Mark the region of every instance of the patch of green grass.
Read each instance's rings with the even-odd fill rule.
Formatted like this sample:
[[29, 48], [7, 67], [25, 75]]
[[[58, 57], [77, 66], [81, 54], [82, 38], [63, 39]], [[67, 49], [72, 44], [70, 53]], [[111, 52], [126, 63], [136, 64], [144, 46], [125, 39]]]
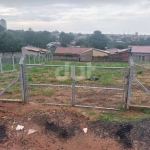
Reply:
[[109, 112], [103, 112], [103, 115], [99, 117], [99, 120], [106, 121], [124, 121], [125, 120], [122, 116], [122, 115], [116, 112], [111, 111]]
[[[85, 66], [85, 68], [76, 68], [76, 77], [80, 76], [79, 77], [79, 83], [83, 83], [87, 81], [86, 79], [89, 78], [88, 73], [91, 72], [93, 77], [94, 76], [101, 78], [97, 82], [97, 84], [100, 83], [104, 85], [108, 85], [112, 84], [117, 85], [118, 83], [117, 79], [121, 78], [122, 79], [123, 74], [122, 70], [118, 69], [109, 69], [97, 68], [93, 70], [92, 68], [88, 68], [86, 67], [87, 65], [98, 66], [122, 66], [127, 66], [128, 63], [116, 63], [108, 62], [96, 63], [92, 63], [76, 62], [66, 62], [68, 66], [68, 64], [71, 66]], [[30, 81], [34, 81], [34, 83], [49, 83], [51, 80], [51, 78], [56, 78], [55, 71], [56, 73], [56, 68], [58, 72], [60, 77], [62, 77], [66, 76], [66, 74], [70, 76], [71, 74], [71, 67], [67, 68], [68, 69], [64, 68], [63, 69], [58, 67], [47, 67], [37, 66], [28, 69], [28, 73], [31, 78], [29, 78]], [[50, 61], [46, 64], [53, 65], [65, 65], [65, 63], [64, 61]], [[67, 83], [71, 83], [67, 81], [60, 81], [60, 83], [64, 84]], [[80, 77], [85, 77], [82, 79], [80, 79]], [[56, 79], [55, 81], [57, 83], [58, 83]], [[96, 82], [92, 83], [95, 84]], [[60, 68], [60, 72], [59, 70]], [[67, 71], [67, 73], [65, 72]], [[76, 79], [78, 79], [77, 77]]]
[[11, 99], [14, 98], [20, 99], [21, 97], [21, 92], [20, 85], [19, 81], [17, 82], [4, 93], [7, 93], [11, 94]]
[[99, 120], [106, 121], [111, 121], [115, 122], [113, 121], [122, 122], [133, 121], [140, 120], [146, 118], [150, 118], [150, 115], [149, 114], [145, 114], [141, 112], [140, 114], [135, 116], [131, 115], [130, 117], [126, 117], [126, 114], [124, 113], [128, 113], [128, 112], [124, 110], [125, 111], [119, 111], [113, 112], [115, 111], [104, 112], [106, 111], [100, 113], [102, 114], [98, 117]]
[[123, 107], [122, 103], [119, 103], [117, 106], [118, 109], [122, 110], [126, 110], [124, 106]]
[[137, 71], [138, 76], [139, 75], [143, 74], [143, 71], [139, 70], [140, 71]]
[[67, 79], [65, 80], [61, 80], [60, 79], [59, 84], [67, 84], [65, 85], [70, 84], [71, 84], [71, 79]]
[[128, 67], [129, 65], [129, 63], [127, 62], [91, 62], [93, 63], [87, 62], [89, 63], [81, 62], [72, 62], [58, 61], [49, 61], [48, 64], [51, 65], [65, 65], [63, 64], [67, 63], [72, 66], [87, 66], [88, 64], [88, 67], [91, 63], [92, 66], [98, 66], [113, 67]]
[[15, 78], [17, 76], [13, 75], [10, 75], [9, 78]]
[[32, 81], [32, 77], [28, 77], [28, 81]]
[[136, 116], [126, 119], [128, 121], [135, 121], [140, 120], [146, 118], [150, 118], [150, 116], [141, 114], [141, 115]]
[[150, 114], [150, 109], [146, 108], [145, 108], [141, 110], [143, 111], [142, 112], [146, 114]]
[[104, 75], [101, 79], [102, 84], [106, 85], [111, 84], [112, 84], [114, 80], [112, 80], [112, 74], [106, 73], [105, 76]]
[[64, 76], [65, 74], [65, 72], [64, 71], [60, 71], [59, 74], [59, 76]]
[[9, 63], [3, 63], [3, 67], [2, 65], [3, 69], [2, 67], [3, 71], [13, 70], [13, 66], [11, 62]]

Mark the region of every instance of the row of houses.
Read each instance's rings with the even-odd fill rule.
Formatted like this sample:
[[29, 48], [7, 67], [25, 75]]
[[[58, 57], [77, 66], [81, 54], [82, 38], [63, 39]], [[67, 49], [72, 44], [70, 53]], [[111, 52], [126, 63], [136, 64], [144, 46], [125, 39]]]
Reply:
[[[131, 46], [127, 49], [122, 49], [122, 50], [115, 48], [111, 49], [103, 50], [92, 48], [73, 47], [57, 47], [55, 52], [53, 56], [54, 61], [55, 60], [74, 61], [88, 62], [97, 61], [97, 62], [102, 61], [128, 61], [129, 57], [129, 49], [131, 49], [131, 52], [136, 54], [137, 53], [150, 54], [150, 46]], [[22, 55], [32, 55], [36, 56], [40, 54], [41, 55], [45, 55], [51, 51], [49, 50], [43, 49], [31, 46], [27, 46], [22, 48]], [[144, 59], [143, 60], [146, 58], [143, 56], [141, 56], [141, 58], [138, 56], [137, 59]]]
[[105, 60], [111, 59], [113, 58], [117, 60], [117, 57], [120, 57], [120, 60], [124, 61], [128, 61], [128, 49], [126, 49], [120, 50], [115, 48], [113, 49], [103, 50], [92, 48], [88, 48], [72, 47], [61, 47], [57, 48], [53, 57], [54, 60], [68, 60], [77, 61], [86, 62], [97, 61], [101, 60], [102, 62], [102, 58], [105, 58]]

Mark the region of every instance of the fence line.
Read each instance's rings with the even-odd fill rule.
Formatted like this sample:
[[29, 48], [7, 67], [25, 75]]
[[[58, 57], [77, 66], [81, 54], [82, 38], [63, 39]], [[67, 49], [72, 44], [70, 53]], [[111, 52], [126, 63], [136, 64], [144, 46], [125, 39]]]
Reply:
[[[22, 78], [27, 78], [26, 84], [25, 82], [26, 87], [22, 87], [22, 92], [23, 90], [24, 95], [23, 97], [25, 101], [30, 102], [29, 98], [30, 97], [29, 94], [29, 90], [25, 91], [25, 89], [27, 89], [32, 86], [39, 86], [39, 87], [43, 86], [54, 87], [67, 88], [71, 88], [71, 99], [70, 104], [71, 106], [82, 107], [100, 108], [106, 109], [117, 110], [117, 108], [111, 108], [95, 106], [90, 105], [88, 106], [84, 105], [80, 105], [76, 104], [76, 89], [82, 88], [85, 89], [97, 89], [106, 90], [121, 91], [122, 93], [122, 100], [119, 101], [122, 102], [123, 105], [124, 100], [125, 88], [125, 84], [126, 72], [127, 68], [123, 67], [108, 67], [90, 66], [78, 66], [60, 65], [54, 65], [36, 64], [25, 64], [25, 66], [24, 66], [27, 70], [26, 72], [28, 72], [28, 68], [31, 66], [34, 67], [70, 67], [71, 69], [71, 83], [70, 85], [52, 84], [47, 84], [29, 83], [28, 80], [28, 75], [27, 75]], [[122, 88], [111, 88], [96, 86], [78, 85], [76, 85], [76, 68], [89, 68], [106, 69], [121, 69], [123, 72], [123, 83]], [[57, 103], [46, 103], [55, 105], [54, 104], [58, 105]], [[27, 92], [29, 97], [28, 98], [26, 94]], [[62, 104], [58, 104], [60, 105]]]
[[[17, 70], [15, 66], [15, 55], [14, 53], [10, 59], [7, 58], [6, 61], [8, 60], [12, 61], [11, 62], [7, 64], [7, 61], [6, 64], [2, 61], [6, 60], [3, 58], [2, 52], [0, 55], [0, 73], [4, 73], [16, 71]], [[5, 68], [8, 70], [6, 70], [2, 69], [5, 67], [8, 67], [7, 66], [12, 68], [10, 69]]]
[[[79, 66], [59, 65], [51, 65], [43, 64], [50, 58], [46, 57], [35, 57], [31, 58], [31, 56], [24, 58], [23, 56], [20, 60], [19, 65], [19, 73], [18, 77], [9, 84], [0, 94], [1, 95], [20, 79], [21, 90], [22, 96], [22, 101], [27, 103], [31, 102], [29, 100], [30, 95], [29, 94], [29, 89], [27, 89], [31, 86], [47, 86], [51, 87], [70, 88], [71, 90], [71, 98], [70, 105], [78, 107], [95, 108], [118, 110], [115, 108], [102, 107], [90, 105], [89, 106], [76, 104], [76, 101], [77, 89], [94, 89], [109, 90], [118, 91], [122, 92], [122, 104], [126, 103], [125, 104], [127, 109], [128, 109], [132, 106], [138, 107], [140, 105], [135, 105], [131, 104], [132, 82], [135, 81], [143, 90], [149, 94], [150, 94], [150, 90], [149, 90], [133, 75], [133, 71], [135, 66], [143, 67], [147, 69], [149, 69], [150, 67], [149, 67], [144, 64], [145, 65], [138, 64], [138, 61], [134, 61], [135, 56], [133, 55], [135, 54], [130, 53], [130, 66], [129, 68], [123, 67], [112, 67], [92, 66]], [[76, 80], [77, 75], [76, 74], [76, 68], [85, 68], [90, 69], [88, 68], [95, 69], [121, 69], [123, 73], [122, 83], [122, 87], [121, 88], [109, 87], [104, 87], [88, 85], [77, 85]], [[28, 68], [30, 68], [31, 67], [70, 67], [71, 71], [71, 84], [67, 85], [59, 84], [47, 84], [29, 83], [28, 74]], [[11, 61], [12, 70], [3, 70], [4, 65], [3, 64], [2, 54], [0, 54], [0, 73], [4, 73], [8, 72], [17, 71], [17, 69], [15, 63], [15, 55], [12, 56]], [[46, 104], [57, 105], [69, 105], [67, 104], [62, 104], [48, 103]], [[126, 87], [126, 78], [128, 75], [128, 83]], [[149, 61], [148, 56], [147, 55], [147, 61]], [[138, 57], [137, 53], [136, 55], [136, 59]], [[141, 105], [141, 107], [147, 107], [142, 105]], [[146, 62], [143, 58], [144, 63], [146, 63]], [[127, 88], [127, 94], [126, 92], [125, 94], [126, 90]], [[142, 56], [144, 56], [143, 53]], [[141, 61], [141, 56], [140, 59]], [[37, 62], [38, 64], [35, 63]], [[126, 98], [125, 96], [126, 93]], [[3, 99], [6, 100], [8, 99]]]
[[[138, 105], [136, 101], [136, 104], [132, 104], [131, 102], [132, 98], [131, 100], [131, 94], [133, 94], [134, 87], [133, 86], [133, 80], [137, 86], [141, 88], [145, 93], [146, 91], [146, 94], [150, 95], [150, 90], [143, 85], [137, 78], [139, 77], [137, 76], [135, 76], [133, 71], [135, 70], [135, 66], [137, 69], [137, 67], [142, 68], [149, 70], [150, 68], [150, 66], [147, 65], [150, 65], [150, 54], [138, 53], [132, 53], [131, 51], [130, 56], [130, 66], [129, 79], [128, 92], [127, 105], [127, 109], [129, 109], [131, 107], [137, 107], [146, 108], [150, 108], [150, 106], [148, 106], [149, 102], [147, 100], [147, 104], [142, 104]], [[146, 74], [147, 71], [144, 70]], [[138, 100], [140, 98], [137, 98], [137, 102]], [[142, 70], [141, 73], [143, 72]], [[148, 99], [149, 101], [149, 98]]]
[[0, 95], [1, 95], [6, 91], [19, 80], [20, 76], [19, 74], [18, 77], [13, 81], [1, 92], [0, 91]]
[[34, 55], [28, 55], [24, 56], [24, 63], [27, 64], [38, 64], [42, 63], [42, 64], [47, 62], [48, 60], [52, 60], [53, 59], [51, 55], [51, 54], [44, 55], [40, 55], [40, 54], [36, 56]]
[[[0, 92], [0, 96], [1, 96], [11, 87], [20, 80], [21, 80], [22, 76], [23, 73], [24, 75], [24, 73], [23, 71], [21, 75], [21, 72], [18, 67], [19, 66], [19, 62], [18, 64], [16, 63], [15, 54], [13, 54], [11, 58], [6, 57], [8, 58], [7, 59], [3, 58], [3, 56], [4, 55], [0, 54], [0, 72], [1, 74], [5, 74], [5, 72], [8, 77], [9, 77], [9, 75], [13, 76], [10, 78], [15, 78], [12, 82], [11, 80], [11, 83], [7, 83], [9, 84]], [[0, 99], [0, 100], [5, 101], [23, 101], [20, 99], [15, 99], [17, 98], [12, 99], [11, 97], [11, 99], [3, 98], [4, 99]], [[22, 60], [22, 66], [24, 62]], [[6, 81], [10, 79], [8, 78], [9, 79], [5, 79]], [[18, 65], [16, 69], [16, 64]], [[14, 74], [11, 73], [14, 72]], [[9, 61], [6, 60], [11, 60]], [[19, 74], [18, 72], [19, 69]], [[23, 59], [22, 57], [21, 59]], [[21, 67], [21, 64], [20, 65]], [[16, 75], [16, 78], [15, 77]]]

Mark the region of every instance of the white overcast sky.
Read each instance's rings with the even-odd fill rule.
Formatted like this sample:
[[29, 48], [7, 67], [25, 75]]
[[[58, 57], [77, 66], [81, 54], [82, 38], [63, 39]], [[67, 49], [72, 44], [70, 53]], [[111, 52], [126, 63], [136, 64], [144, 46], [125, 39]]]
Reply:
[[68, 32], [85, 33], [91, 33], [96, 30], [100, 30], [103, 33], [114, 33], [118, 34], [126, 33], [124, 34], [139, 32], [139, 34], [150, 34], [150, 0], [0, 0], [0, 18], [6, 19], [7, 23], [8, 29], [12, 29], [17, 30], [22, 29], [22, 25], [26, 31], [30, 26], [34, 31], [43, 30], [53, 31], [55, 30]]

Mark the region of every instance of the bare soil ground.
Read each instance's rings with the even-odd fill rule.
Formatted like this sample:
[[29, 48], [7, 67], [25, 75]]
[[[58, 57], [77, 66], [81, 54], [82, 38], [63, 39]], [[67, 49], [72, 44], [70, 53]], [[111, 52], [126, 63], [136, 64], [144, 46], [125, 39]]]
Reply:
[[[75, 108], [69, 107], [56, 107], [48, 105], [34, 104], [30, 104], [26, 105], [19, 103], [12, 103], [0, 102], [0, 149], [3, 150], [66, 150], [74, 150], [78, 149], [87, 150], [87, 149], [92, 150], [122, 150], [126, 149], [141, 150], [149, 150], [150, 144], [149, 140], [150, 138], [150, 119], [145, 119], [140, 121], [123, 123], [119, 122], [106, 122], [93, 119], [86, 115], [85, 111], [86, 109]], [[16, 131], [17, 124], [24, 126], [24, 129], [20, 131]], [[28, 129], [33, 129], [37, 131], [32, 134], [28, 135]], [[88, 128], [87, 134], [83, 132], [83, 128]]]

